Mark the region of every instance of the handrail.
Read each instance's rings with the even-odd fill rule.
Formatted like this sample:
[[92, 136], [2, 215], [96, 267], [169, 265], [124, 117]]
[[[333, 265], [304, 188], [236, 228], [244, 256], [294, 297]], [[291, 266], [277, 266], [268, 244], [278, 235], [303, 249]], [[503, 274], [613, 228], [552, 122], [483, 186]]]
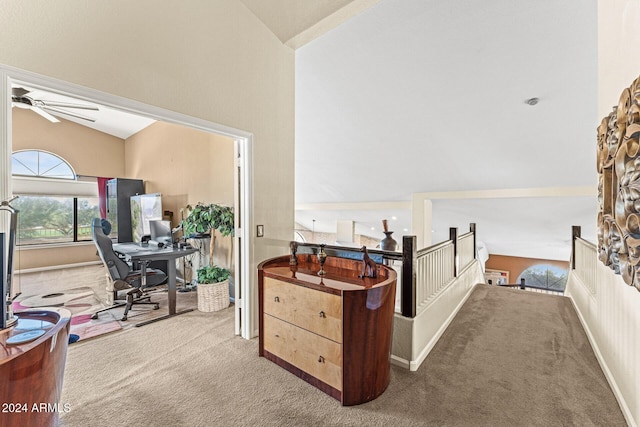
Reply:
[[[403, 236], [403, 255], [401, 297], [401, 312], [404, 317], [415, 317], [418, 313], [418, 308], [422, 306], [437, 295], [462, 272], [467, 268], [476, 257], [475, 245], [476, 239], [476, 225], [471, 223], [469, 232], [459, 236], [456, 228], [450, 228], [450, 239], [417, 251], [417, 238], [413, 236]], [[460, 240], [465, 242], [468, 237], [473, 235], [473, 247], [470, 252], [467, 247], [465, 255], [465, 265], [459, 265], [458, 254], [458, 248]], [[466, 259], [470, 255], [471, 261]]]
[[[360, 247], [354, 247], [331, 245], [324, 244], [323, 247], [328, 256], [334, 256], [343, 258], [362, 259], [363, 253]], [[376, 262], [381, 263], [385, 260], [402, 260], [403, 257], [401, 252], [379, 250], [367, 248], [367, 251], [370, 257]], [[298, 253], [316, 254], [322, 244], [315, 243], [306, 243], [298, 242], [297, 245], [298, 249]]]
[[[417, 236], [403, 236], [401, 252], [379, 250], [366, 248], [370, 256], [376, 263], [383, 263], [387, 261], [402, 261], [402, 273], [399, 285], [400, 295], [401, 314], [405, 317], [416, 317], [417, 309], [433, 298], [467, 268], [476, 257], [475, 245], [476, 239], [476, 231], [475, 224], [471, 223], [469, 232], [458, 236], [457, 228], [450, 228], [450, 239], [417, 251]], [[361, 248], [311, 243], [296, 243], [295, 248], [298, 254], [317, 254], [322, 246], [325, 253], [329, 256], [362, 260], [363, 253]], [[462, 262], [459, 266], [458, 246], [462, 246]], [[471, 249], [467, 240], [473, 237]]]
[[597, 252], [597, 245], [592, 242], [586, 240], [581, 237], [581, 229], [577, 226], [573, 226], [573, 236], [571, 262], [571, 268], [580, 279], [583, 284], [594, 297], [597, 293], [596, 268], [598, 259]]
[[421, 249], [416, 252], [416, 256], [420, 257], [425, 255], [428, 253], [436, 251], [441, 248], [449, 244], [453, 243], [452, 240], [448, 240], [441, 242], [425, 248]]

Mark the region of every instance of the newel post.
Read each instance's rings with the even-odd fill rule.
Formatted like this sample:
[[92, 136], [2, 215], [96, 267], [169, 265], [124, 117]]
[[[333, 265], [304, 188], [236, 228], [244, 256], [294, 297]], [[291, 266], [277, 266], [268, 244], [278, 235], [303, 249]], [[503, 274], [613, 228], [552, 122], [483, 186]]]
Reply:
[[474, 233], [473, 234], [473, 258], [476, 259], [477, 259], [477, 240], [476, 227], [476, 223], [470, 223], [470, 232]]
[[403, 236], [403, 249], [401, 295], [401, 310], [402, 316], [412, 318], [416, 316], [416, 282], [417, 236]]
[[459, 268], [458, 263], [458, 229], [454, 227], [450, 227], [450, 235], [449, 239], [453, 242], [453, 246], [454, 266], [453, 265], [454, 273], [454, 277], [457, 277]]
[[520, 285], [520, 289], [524, 290], [525, 288], [525, 278], [521, 278]]
[[576, 265], [576, 257], [575, 253], [576, 245], [576, 239], [581, 237], [581, 226], [572, 226], [572, 242], [571, 263], [571, 269], [575, 271]]

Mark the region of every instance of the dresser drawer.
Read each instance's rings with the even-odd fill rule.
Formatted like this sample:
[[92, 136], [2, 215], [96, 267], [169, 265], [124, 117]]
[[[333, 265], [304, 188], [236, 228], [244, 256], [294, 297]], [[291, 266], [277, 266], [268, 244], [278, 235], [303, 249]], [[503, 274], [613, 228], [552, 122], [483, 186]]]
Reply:
[[331, 340], [325, 338], [266, 314], [264, 314], [264, 349], [338, 390], [342, 391], [342, 352], [341, 345]]
[[342, 301], [340, 296], [296, 285], [266, 277], [264, 281], [263, 294], [263, 308], [265, 313], [340, 343], [342, 342]]

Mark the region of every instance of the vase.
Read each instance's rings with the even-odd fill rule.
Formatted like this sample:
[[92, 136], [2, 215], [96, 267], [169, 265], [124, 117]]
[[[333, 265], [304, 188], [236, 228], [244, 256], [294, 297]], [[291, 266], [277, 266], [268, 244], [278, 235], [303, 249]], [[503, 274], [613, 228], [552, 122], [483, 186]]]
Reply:
[[318, 261], [320, 268], [320, 269], [317, 274], [321, 276], [325, 275], [326, 273], [323, 268], [327, 257], [327, 255], [324, 251], [324, 244], [321, 244], [319, 253], [317, 255]]
[[380, 241], [380, 248], [385, 251], [395, 251], [397, 247], [397, 241], [393, 239], [391, 235], [392, 235], [393, 231], [384, 231], [384, 233], [386, 237]]

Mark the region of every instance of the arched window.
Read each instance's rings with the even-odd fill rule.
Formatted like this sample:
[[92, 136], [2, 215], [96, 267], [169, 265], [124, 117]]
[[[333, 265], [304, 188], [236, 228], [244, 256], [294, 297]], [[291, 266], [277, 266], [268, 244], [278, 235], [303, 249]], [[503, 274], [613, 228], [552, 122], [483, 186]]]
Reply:
[[79, 178], [70, 164], [58, 155], [43, 150], [23, 150], [12, 153], [13, 193], [18, 197], [12, 204], [19, 212], [18, 217], [17, 246], [69, 243], [91, 240], [91, 220], [95, 217], [99, 217], [99, 208], [96, 178]]
[[76, 175], [70, 164], [62, 158], [52, 153], [40, 150], [23, 150], [12, 153], [12, 175], [28, 176], [37, 177], [76, 180]]
[[517, 282], [518, 284], [523, 277], [525, 280], [526, 286], [541, 289], [563, 292], [566, 286], [567, 274], [567, 270], [559, 267], [548, 264], [536, 264], [523, 271], [518, 278]]

